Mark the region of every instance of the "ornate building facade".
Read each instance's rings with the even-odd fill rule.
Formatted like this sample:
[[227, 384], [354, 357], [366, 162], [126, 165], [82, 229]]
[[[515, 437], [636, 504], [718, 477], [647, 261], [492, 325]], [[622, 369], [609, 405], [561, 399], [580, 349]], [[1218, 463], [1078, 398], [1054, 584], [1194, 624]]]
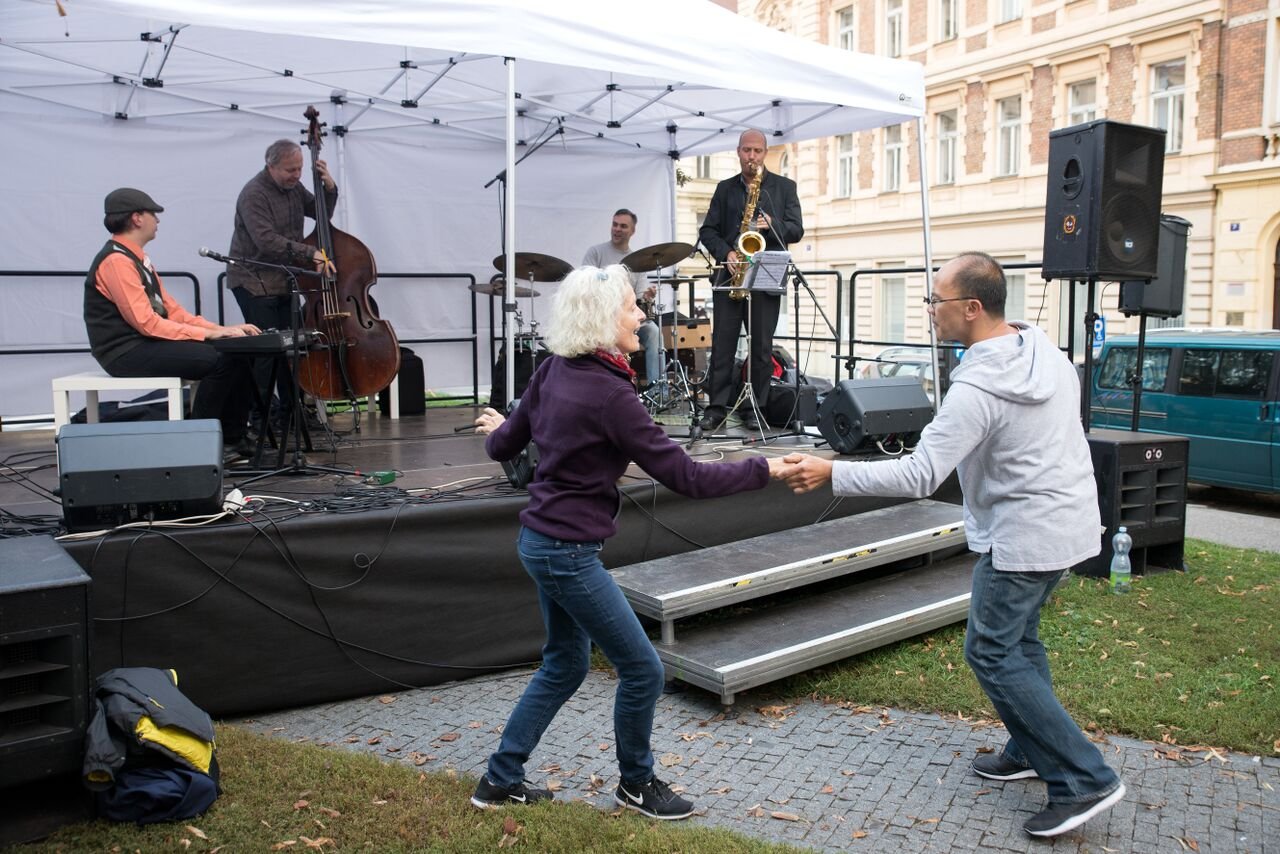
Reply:
[[[935, 263], [966, 249], [980, 249], [1008, 262], [1039, 262], [1042, 250], [1050, 131], [1103, 117], [1167, 130], [1162, 210], [1190, 221], [1184, 313], [1162, 325], [1280, 327], [1280, 0], [741, 0], [737, 12], [769, 25], [835, 47], [916, 60], [926, 67], [925, 169], [920, 168], [915, 123], [789, 145], [771, 151], [771, 166], [797, 180], [806, 218], [807, 236], [794, 250], [803, 269], [840, 271], [846, 300], [853, 294], [852, 322], [864, 353], [894, 341], [927, 341], [923, 276], [873, 271], [923, 265], [921, 181], [928, 186]], [[1037, 268], [1013, 274], [1007, 315], [1035, 321], [1065, 344], [1068, 322], [1066, 283], [1042, 281]], [[721, 155], [680, 164], [691, 179], [681, 191], [680, 239], [691, 241], [714, 182], [737, 169], [733, 156]], [[1109, 331], [1136, 330], [1138, 322], [1117, 313], [1118, 286], [1099, 284], [1099, 310], [1107, 315]], [[826, 274], [811, 280], [828, 314], [835, 308], [835, 278]], [[812, 306], [802, 306], [798, 320], [803, 335], [823, 330]], [[810, 371], [826, 374], [825, 365], [811, 361]]]

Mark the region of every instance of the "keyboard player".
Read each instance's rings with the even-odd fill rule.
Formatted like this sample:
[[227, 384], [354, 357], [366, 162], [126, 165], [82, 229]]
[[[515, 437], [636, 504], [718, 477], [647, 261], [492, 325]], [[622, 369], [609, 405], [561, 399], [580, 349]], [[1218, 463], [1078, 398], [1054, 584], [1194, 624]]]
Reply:
[[251, 454], [255, 448], [245, 437], [252, 390], [248, 358], [219, 352], [206, 341], [259, 334], [260, 330], [252, 324], [222, 326], [185, 310], [166, 290], [144, 248], [156, 237], [161, 207], [145, 191], [120, 187], [107, 195], [104, 202], [104, 225], [111, 236], [95, 258], [85, 281], [84, 316], [93, 356], [108, 374], [121, 377], [174, 376], [200, 381], [192, 405], [191, 418], [218, 418], [222, 427], [225, 463]]

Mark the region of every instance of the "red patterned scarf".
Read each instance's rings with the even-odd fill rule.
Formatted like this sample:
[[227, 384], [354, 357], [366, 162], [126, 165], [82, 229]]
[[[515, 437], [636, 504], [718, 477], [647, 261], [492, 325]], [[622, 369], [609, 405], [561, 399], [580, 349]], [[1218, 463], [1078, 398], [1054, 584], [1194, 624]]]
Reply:
[[607, 363], [617, 367], [625, 372], [629, 378], [634, 380], [637, 373], [633, 370], [627, 357], [619, 353], [607, 351], [599, 348], [594, 351], [594, 355]]

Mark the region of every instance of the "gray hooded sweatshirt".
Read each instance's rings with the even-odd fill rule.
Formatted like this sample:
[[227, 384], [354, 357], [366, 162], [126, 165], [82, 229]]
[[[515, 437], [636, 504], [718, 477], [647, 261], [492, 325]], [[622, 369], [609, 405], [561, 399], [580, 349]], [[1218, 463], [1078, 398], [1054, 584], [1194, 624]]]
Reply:
[[914, 452], [895, 459], [869, 462], [836, 461], [831, 479], [835, 494], [925, 497], [934, 493], [953, 470], [957, 470], [964, 498], [964, 520], [969, 547], [980, 554], [990, 552], [994, 569], [1010, 571], [1050, 571], [1070, 567], [1101, 552], [1100, 515], [1089, 448], [1080, 423], [1080, 386], [1074, 367], [1038, 327], [1012, 321], [1018, 332], [974, 344], [951, 374], [952, 385], [935, 419], [926, 427]]

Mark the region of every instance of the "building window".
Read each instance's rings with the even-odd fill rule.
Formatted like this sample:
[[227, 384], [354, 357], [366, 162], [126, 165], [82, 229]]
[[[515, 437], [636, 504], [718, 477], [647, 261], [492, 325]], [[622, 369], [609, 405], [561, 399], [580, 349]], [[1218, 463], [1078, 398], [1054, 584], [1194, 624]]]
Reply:
[[886, 55], [890, 57], [898, 57], [902, 55], [903, 45], [903, 0], [886, 0], [885, 39]]
[[1011, 320], [1024, 320], [1026, 315], [1026, 277], [1024, 272], [1006, 272], [1006, 290], [1005, 317]]
[[1152, 98], [1151, 113], [1154, 126], [1166, 130], [1166, 153], [1176, 153], [1181, 151], [1183, 144], [1183, 127], [1185, 80], [1185, 61], [1172, 62], [1157, 65], [1152, 68]]
[[996, 176], [1010, 176], [1018, 174], [1020, 161], [1021, 95], [998, 100], [996, 105], [998, 146]]
[[790, 178], [794, 181], [794, 176], [791, 175], [791, 161], [789, 152], [783, 151], [780, 157], [777, 172], [781, 176]]
[[1021, 18], [1023, 13], [1022, 8], [1022, 0], [1000, 0], [1000, 14], [997, 23], [1003, 23], [1015, 20]]
[[709, 179], [711, 176], [711, 155], [696, 156], [695, 167], [696, 178], [701, 179]]
[[954, 184], [956, 179], [956, 163], [958, 132], [957, 110], [951, 110], [937, 114], [936, 129], [938, 145], [938, 169], [937, 184]]
[[852, 196], [855, 164], [854, 139], [852, 134], [837, 136], [836, 190], [835, 197], [840, 198], [848, 198]]
[[854, 8], [850, 6], [836, 11], [836, 27], [838, 35], [838, 45], [841, 50], [856, 51], [857, 47], [856, 40], [856, 32], [854, 28]]
[[958, 35], [958, 0], [938, 0], [938, 41], [947, 41], [955, 39]]
[[1092, 79], [1071, 84], [1068, 88], [1068, 125], [1076, 125], [1094, 120], [1097, 116], [1096, 101], [1096, 81]]
[[885, 161], [885, 170], [883, 186], [884, 191], [897, 191], [901, 185], [903, 156], [905, 147], [902, 136], [902, 125], [885, 128], [884, 137], [885, 145], [884, 149]]
[[900, 343], [905, 339], [906, 293], [906, 279], [898, 275], [881, 277], [880, 292], [880, 317], [882, 338], [891, 343]]

